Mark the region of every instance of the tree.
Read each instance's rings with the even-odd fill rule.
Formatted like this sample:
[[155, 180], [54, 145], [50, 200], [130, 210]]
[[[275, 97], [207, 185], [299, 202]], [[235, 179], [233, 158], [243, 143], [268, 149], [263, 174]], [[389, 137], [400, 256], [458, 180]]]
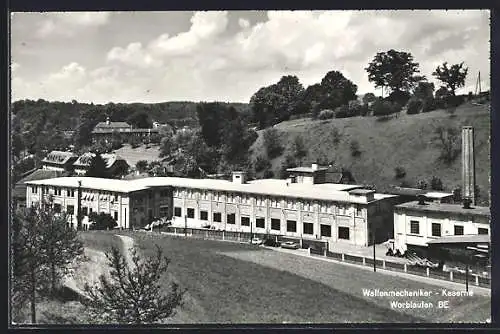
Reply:
[[297, 161], [298, 161], [299, 165], [301, 165], [302, 159], [307, 156], [307, 150], [304, 142], [302, 136], [298, 135], [294, 138], [291, 149], [292, 154]]
[[378, 52], [365, 70], [368, 72], [368, 77], [369, 81], [374, 83], [375, 87], [386, 88], [397, 95], [402, 92], [408, 92], [424, 77], [415, 75], [419, 72], [419, 64], [414, 61], [413, 56], [409, 53], [391, 49], [386, 52]]
[[110, 252], [106, 254], [110, 271], [109, 278], [101, 274], [99, 283], [92, 287], [87, 284], [84, 288], [89, 298], [83, 301], [95, 318], [107, 323], [136, 324], [154, 323], [171, 316], [182, 303], [184, 293], [176, 283], [172, 283], [168, 289], [163, 285], [161, 280], [167, 271], [170, 260], [163, 256], [162, 250], [157, 245], [155, 257], [148, 257], [141, 261], [135, 248], [131, 249], [131, 263], [128, 263], [117, 248], [113, 247]]
[[353, 82], [346, 78], [344, 76], [341, 72], [337, 71], [329, 71], [321, 81], [321, 88], [323, 92], [323, 98], [319, 108], [323, 109], [327, 108], [333, 110], [338, 107], [347, 104], [348, 102], [357, 98], [356, 93], [358, 87]]
[[145, 129], [150, 128], [152, 127], [152, 123], [149, 118], [149, 115], [144, 111], [136, 111], [127, 118], [127, 123], [131, 124], [134, 128], [141, 128]]
[[430, 188], [431, 190], [442, 191], [444, 190], [444, 187], [441, 179], [435, 176], [434, 175], [431, 179], [430, 184]]
[[86, 176], [89, 177], [108, 178], [109, 176], [108, 169], [107, 171], [106, 163], [102, 157], [100, 153], [96, 152], [92, 158], [89, 166], [86, 173]]
[[92, 222], [91, 227], [91, 229], [96, 230], [106, 230], [111, 229], [117, 226], [117, 223], [115, 219], [109, 214], [102, 212], [99, 213], [93, 212], [89, 215], [89, 222]]
[[51, 284], [51, 288], [52, 292], [56, 292], [57, 287], [64, 276], [70, 272], [70, 264], [76, 259], [83, 255], [83, 244], [78, 238], [77, 231], [72, 226], [69, 221], [69, 216], [64, 213], [60, 216], [56, 216], [52, 207], [47, 205], [45, 209], [39, 213], [42, 224], [42, 240], [41, 247], [44, 252], [44, 262], [47, 264], [49, 272], [49, 280]]
[[275, 128], [271, 128], [264, 131], [263, 135], [264, 147], [266, 151], [269, 158], [272, 159], [278, 156], [283, 152], [283, 148], [281, 144], [278, 132]]
[[318, 83], [308, 86], [303, 95], [302, 101], [306, 108], [310, 109], [313, 119], [317, 117], [320, 111], [319, 105], [321, 104], [324, 98], [324, 93], [321, 84]]
[[288, 175], [287, 169], [290, 168], [297, 167], [297, 162], [293, 155], [289, 154], [286, 154], [284, 159], [282, 163], [281, 164], [279, 172], [279, 177], [282, 179], [286, 178]]
[[457, 157], [460, 151], [459, 140], [460, 140], [458, 131], [454, 128], [450, 127], [439, 126], [435, 128], [435, 132], [434, 141], [437, 147], [441, 149], [440, 156], [439, 158], [447, 164], [449, 164], [454, 161]]
[[29, 300], [31, 313], [31, 323], [36, 324], [36, 313], [37, 293], [47, 285], [47, 267], [44, 262], [44, 257], [41, 237], [42, 225], [38, 215], [38, 210], [32, 207], [22, 211], [20, 210], [13, 215], [11, 235], [12, 273], [12, 302], [16, 312]]
[[401, 179], [405, 177], [406, 175], [406, 170], [402, 167], [399, 166], [394, 169], [395, 173], [395, 178], [397, 179]]
[[419, 180], [416, 185], [416, 188], [424, 190], [427, 189], [428, 185], [426, 181], [424, 180]]
[[362, 100], [364, 104], [369, 104], [374, 102], [378, 99], [377, 98], [373, 93], [367, 93], [363, 96]]
[[466, 77], [467, 76], [468, 68], [464, 66], [464, 62], [458, 64], [454, 64], [449, 67], [447, 62], [444, 62], [442, 65], [438, 66], [432, 74], [434, 76], [445, 85], [450, 92], [452, 96], [455, 96], [455, 91], [459, 88], [464, 86]]
[[433, 83], [424, 81], [420, 81], [417, 85], [413, 94], [414, 97], [423, 101], [429, 100], [434, 98], [434, 88], [435, 88]]
[[145, 160], [141, 160], [137, 162], [136, 165], [137, 170], [142, 173], [142, 172], [146, 172], [148, 167], [148, 162]]

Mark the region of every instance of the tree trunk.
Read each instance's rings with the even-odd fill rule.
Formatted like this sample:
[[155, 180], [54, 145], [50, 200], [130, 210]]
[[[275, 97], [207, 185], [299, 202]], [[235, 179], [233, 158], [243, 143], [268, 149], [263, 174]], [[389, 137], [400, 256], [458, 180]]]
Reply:
[[36, 324], [36, 280], [35, 269], [32, 265], [30, 276], [31, 289], [30, 293], [31, 311], [31, 320], [32, 324]]

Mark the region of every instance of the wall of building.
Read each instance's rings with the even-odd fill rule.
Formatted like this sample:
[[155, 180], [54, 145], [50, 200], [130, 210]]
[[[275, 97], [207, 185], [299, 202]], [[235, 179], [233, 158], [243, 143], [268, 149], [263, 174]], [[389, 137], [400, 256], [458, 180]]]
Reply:
[[[369, 219], [384, 219], [383, 215], [368, 217], [368, 207], [374, 204], [360, 204], [313, 201], [302, 199], [293, 199], [234, 193], [213, 192], [208, 190], [197, 190], [185, 188], [173, 190], [173, 207], [180, 210], [180, 216], [173, 216], [173, 226], [184, 227], [184, 226], [200, 228], [210, 226], [220, 230], [265, 233], [281, 234], [287, 236], [301, 238], [320, 239], [331, 242], [343, 242], [356, 245], [365, 246], [369, 244], [367, 228]], [[349, 228], [349, 239], [344, 239], [339, 236], [339, 227]], [[257, 219], [264, 219], [264, 227], [257, 227]], [[242, 217], [247, 218], [252, 226], [242, 224]], [[234, 214], [234, 224], [228, 221], [228, 214]], [[220, 213], [220, 222], [215, 221], [214, 213]], [[312, 231], [305, 228], [304, 223], [312, 224]], [[390, 225], [392, 230], [392, 207], [390, 207]], [[279, 221], [279, 226], [273, 226], [272, 220]], [[201, 216], [201, 211], [206, 212], [206, 221]], [[327, 233], [328, 225], [330, 229], [330, 236], [322, 235]], [[189, 212], [193, 217], [187, 217], [189, 209], [195, 209]], [[293, 231], [293, 222], [295, 222], [295, 231]]]
[[[432, 235], [432, 224], [435, 223], [441, 225], [441, 237], [455, 235], [455, 225], [459, 226], [463, 226], [463, 234], [479, 234], [479, 228], [488, 229], [488, 235], [490, 231], [489, 220], [485, 217], [470, 217], [455, 215], [443, 212], [421, 213], [399, 208], [394, 211], [394, 223], [395, 247], [401, 251], [406, 251], [408, 245], [427, 247], [427, 242], [440, 237]], [[411, 234], [411, 221], [419, 222], [419, 234]]]

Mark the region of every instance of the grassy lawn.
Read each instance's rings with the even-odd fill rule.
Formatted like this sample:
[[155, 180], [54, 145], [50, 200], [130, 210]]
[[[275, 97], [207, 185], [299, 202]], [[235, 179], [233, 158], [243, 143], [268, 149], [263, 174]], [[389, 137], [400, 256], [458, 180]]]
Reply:
[[83, 242], [85, 248], [90, 248], [98, 251], [107, 252], [111, 249], [112, 246], [122, 249], [122, 243], [119, 237], [114, 234], [121, 232], [117, 230], [115, 231], [91, 231], [79, 232], [78, 238]]
[[[137, 233], [132, 235], [143, 252], [150, 253], [154, 244], [159, 244], [171, 260], [170, 274], [189, 291], [189, 305], [180, 312], [179, 318], [189, 322], [254, 323], [331, 323], [354, 322], [467, 322], [484, 321], [490, 315], [490, 300], [486, 297], [445, 297], [437, 296], [416, 298], [408, 297], [363, 297], [362, 288], [381, 289], [423, 289], [441, 292], [435, 286], [377, 273], [370, 273], [361, 269], [275, 252], [246, 245], [205, 240], [184, 239], [165, 236]], [[418, 309], [396, 310], [390, 307], [390, 300], [409, 301], [429, 301], [436, 306], [432, 309]], [[437, 309], [437, 300], [449, 300], [450, 309]]]
[[[302, 161], [305, 166], [318, 158], [324, 156], [339, 165], [348, 168], [352, 173], [357, 183], [375, 184], [378, 191], [386, 191], [389, 184], [400, 184], [402, 180], [396, 180], [394, 169], [399, 166], [406, 170], [405, 180], [414, 186], [419, 179], [429, 181], [434, 175], [442, 180], [445, 189], [450, 191], [455, 187], [461, 185], [461, 160], [460, 155], [449, 165], [439, 161], [440, 149], [436, 144], [434, 131], [437, 126], [451, 127], [459, 131], [457, 145], [461, 147], [461, 126], [470, 125], [474, 127], [475, 139], [476, 180], [480, 190], [480, 201], [484, 204], [489, 201], [490, 179], [490, 109], [488, 105], [478, 106], [464, 104], [456, 109], [453, 117], [446, 111], [440, 110], [414, 115], [401, 114], [396, 118], [383, 122], [377, 121], [377, 117], [359, 117], [325, 120], [294, 120], [280, 123], [276, 127], [280, 135], [280, 141], [285, 148], [290, 146], [295, 136], [299, 135], [303, 137], [305, 145], [308, 149], [308, 156]], [[252, 146], [253, 158], [262, 153], [262, 131], [260, 131], [259, 138]], [[352, 157], [350, 147], [351, 140], [357, 140], [360, 146], [361, 156]], [[278, 171], [285, 154], [271, 161], [274, 170]], [[340, 133], [340, 142], [335, 145], [334, 128]]]

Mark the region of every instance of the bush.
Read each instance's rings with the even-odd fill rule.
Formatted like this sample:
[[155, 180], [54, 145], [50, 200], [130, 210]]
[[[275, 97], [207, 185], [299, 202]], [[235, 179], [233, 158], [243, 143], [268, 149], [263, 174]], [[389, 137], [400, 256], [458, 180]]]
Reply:
[[407, 108], [407, 114], [417, 114], [423, 111], [423, 107], [424, 103], [419, 99], [416, 99], [412, 98], [408, 101]]
[[319, 113], [318, 118], [322, 120], [330, 119], [334, 117], [335, 116], [335, 112], [331, 110], [327, 109], [326, 109], [324, 110], [323, 110]]
[[385, 116], [393, 114], [401, 111], [402, 107], [399, 103], [389, 102], [391, 101], [385, 100], [377, 100], [373, 105], [373, 115], [376, 116]]
[[401, 179], [405, 177], [406, 175], [406, 170], [402, 167], [397, 167], [394, 169], [395, 173], [395, 178], [397, 179]]
[[428, 186], [426, 181], [424, 180], [419, 180], [416, 185], [416, 188], [424, 190], [425, 188], [426, 190]]
[[90, 229], [95, 230], [105, 230], [114, 228], [117, 224], [117, 223], [113, 217], [109, 214], [104, 213], [102, 212], [98, 214], [94, 212], [89, 215], [89, 221], [92, 222]]
[[430, 98], [423, 101], [422, 113], [423, 112], [429, 112], [438, 109], [438, 107], [439, 107], [437, 102], [436, 99], [432, 98]]
[[283, 152], [283, 148], [280, 142], [280, 140], [279, 135], [277, 130], [273, 128], [268, 128], [270, 129], [265, 130], [263, 134], [264, 146], [267, 152], [268, 158], [272, 159], [278, 156]]
[[443, 184], [441, 179], [435, 176], [433, 176], [430, 182], [430, 189], [433, 190], [440, 191], [444, 190]]
[[349, 107], [345, 105], [341, 106], [340, 106], [335, 109], [335, 118], [344, 118], [351, 117], [349, 113]]
[[350, 146], [351, 154], [353, 157], [357, 157], [361, 155], [360, 146], [358, 141], [357, 140], [353, 140], [350, 142]]

